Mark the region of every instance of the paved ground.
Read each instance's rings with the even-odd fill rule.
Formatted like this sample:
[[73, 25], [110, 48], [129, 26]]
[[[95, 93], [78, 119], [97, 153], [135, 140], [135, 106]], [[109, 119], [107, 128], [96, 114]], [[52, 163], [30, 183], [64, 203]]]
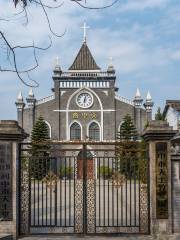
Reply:
[[[83, 196], [83, 192], [80, 192], [82, 188], [78, 188], [79, 191], [75, 192], [76, 188], [73, 181], [66, 181], [62, 180], [57, 182], [57, 190], [46, 188], [46, 185], [41, 182], [37, 183], [32, 183], [31, 188], [31, 224], [36, 226], [41, 225], [51, 225], [55, 224], [56, 219], [56, 225], [64, 227], [65, 225], [74, 226], [75, 206], [75, 199], [79, 199]], [[96, 226], [108, 225], [117, 226], [115, 225], [122, 226], [130, 225], [139, 227], [139, 207], [140, 203], [139, 196], [139, 184], [132, 184], [128, 183], [123, 185], [122, 188], [115, 188], [112, 183], [105, 180], [100, 180], [100, 182], [97, 181], [96, 187], [92, 190], [92, 188], [88, 188], [92, 191], [90, 194], [94, 192], [96, 204], [95, 210]], [[92, 204], [88, 204], [88, 200], [86, 205], [91, 207], [88, 210], [92, 209]], [[83, 184], [80, 179], [78, 184]], [[145, 193], [144, 198], [148, 196]], [[80, 201], [80, 204], [84, 203]], [[38, 232], [39, 234], [44, 232]], [[81, 207], [83, 210], [83, 205]]]
[[73, 237], [65, 236], [56, 237], [58, 236], [51, 237], [49, 236], [45, 236], [27, 237], [21, 239], [23, 240], [57, 240], [61, 239], [70, 240], [82, 240], [80, 239], [93, 240], [97, 239], [100, 240], [134, 240], [155, 240], [153, 239], [162, 240], [180, 240], [180, 235], [175, 235], [171, 236], [163, 236], [156, 238], [154, 238], [150, 236], [122, 236], [110, 237], [102, 236], [104, 237], [99, 236], [91, 237], [79, 237], [71, 236]]
[[12, 236], [10, 235], [4, 234], [0, 234], [0, 240], [12, 240]]
[[100, 240], [118, 240], [116, 239], [123, 240], [152, 240], [152, 238], [148, 237], [130, 237], [132, 236], [128, 237], [97, 237], [99, 236], [91, 237], [69, 237], [63, 236], [65, 237], [29, 237], [21, 239], [23, 240], [60, 240], [58, 239], [73, 240], [71, 239], [76, 240], [80, 239], [93, 240], [97, 239]]
[[[32, 236], [21, 238], [19, 239], [24, 240], [63, 240], [61, 239], [70, 240], [80, 240], [84, 239], [89, 240], [96, 240], [94, 239], [103, 240], [156, 240], [180, 240], [180, 233], [179, 235], [167, 236], [162, 236], [158, 238], [154, 238], [150, 236], [121, 236], [112, 237], [100, 236], [88, 237], [80, 236], [82, 237], [71, 236], [73, 237], [67, 236]], [[12, 238], [4, 234], [0, 234], [0, 240], [12, 240]]]

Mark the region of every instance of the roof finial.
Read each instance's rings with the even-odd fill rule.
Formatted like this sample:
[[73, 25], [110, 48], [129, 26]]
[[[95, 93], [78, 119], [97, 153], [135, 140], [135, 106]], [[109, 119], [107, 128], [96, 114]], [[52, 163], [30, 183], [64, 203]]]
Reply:
[[135, 98], [141, 98], [141, 96], [139, 88], [137, 88]]
[[109, 62], [107, 72], [111, 74], [115, 74], [115, 70], [113, 64], [113, 58], [111, 57], [109, 57]]
[[135, 107], [136, 108], [140, 108], [142, 104], [143, 100], [141, 97], [141, 94], [139, 88], [137, 88], [136, 94], [134, 100], [133, 100]]
[[152, 98], [150, 92], [148, 91], [146, 99], [148, 101], [152, 101]]
[[85, 21], [83, 27], [80, 27], [84, 30], [83, 37], [83, 42], [85, 43], [86, 42], [87, 30], [87, 29], [91, 28], [85, 24], [87, 23]]
[[34, 94], [32, 86], [29, 90], [28, 97], [30, 98], [34, 98]]
[[109, 57], [109, 66], [112, 66], [113, 64], [113, 57]]
[[55, 66], [59, 66], [60, 64], [60, 60], [58, 56], [56, 56], [55, 61]]
[[17, 101], [23, 101], [23, 99], [22, 92], [20, 91], [17, 98]]

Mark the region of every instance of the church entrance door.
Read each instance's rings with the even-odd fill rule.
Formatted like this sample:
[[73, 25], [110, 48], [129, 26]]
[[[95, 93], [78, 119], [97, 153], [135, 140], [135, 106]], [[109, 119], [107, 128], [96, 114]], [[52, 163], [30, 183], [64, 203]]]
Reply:
[[26, 234], [94, 234], [144, 233], [145, 234], [149, 233], [149, 183], [148, 160], [144, 158], [142, 160], [142, 155], [137, 151], [136, 157], [132, 157], [134, 153], [129, 154], [130, 158], [120, 158], [116, 153], [116, 143], [92, 142], [57, 142], [49, 145], [49, 147], [39, 146], [38, 151], [32, 151], [32, 144], [21, 144], [20, 149], [20, 175], [19, 179], [20, 189], [20, 208], [19, 231], [21, 235]]

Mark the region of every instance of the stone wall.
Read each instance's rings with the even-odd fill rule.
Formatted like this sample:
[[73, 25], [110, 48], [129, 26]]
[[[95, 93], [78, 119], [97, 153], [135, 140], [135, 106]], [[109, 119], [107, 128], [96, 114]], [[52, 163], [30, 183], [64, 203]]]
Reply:
[[[128, 103], [125, 103], [115, 98], [115, 93], [114, 88], [102, 89], [85, 89], [79, 90], [75, 88], [66, 89], [59, 89], [59, 94], [57, 95], [58, 92], [56, 88], [56, 95], [55, 99], [35, 106], [34, 108], [27, 108], [23, 109], [23, 127], [28, 134], [30, 134], [32, 130], [33, 126], [33, 118], [35, 123], [40, 115], [49, 123], [52, 128], [52, 139], [59, 140], [69, 140], [69, 127], [71, 123], [76, 120], [82, 124], [83, 139], [85, 139], [88, 134], [87, 131], [87, 127], [91, 121], [96, 120], [99, 124], [101, 126], [103, 138], [105, 140], [111, 140], [115, 139], [117, 131], [125, 116], [125, 115], [129, 114], [132, 118], [135, 124], [139, 123], [138, 124], [140, 127], [139, 131], [142, 132], [147, 121], [146, 116], [146, 112], [143, 108], [138, 109], [140, 112], [140, 118], [136, 119], [136, 110], [134, 106]], [[88, 109], [81, 109], [77, 106], [76, 101], [76, 97], [79, 92], [77, 91], [87, 91], [92, 93], [94, 100], [93, 106]], [[67, 106], [69, 99], [73, 96], [69, 104], [69, 109], [74, 111], [66, 114]], [[79, 111], [77, 119], [73, 119], [73, 112]], [[96, 112], [101, 109], [100, 103], [102, 104], [102, 111]], [[95, 117], [92, 117], [91, 113], [95, 113]], [[18, 120], [20, 124], [21, 117], [19, 117]], [[87, 114], [86, 110], [89, 110], [88, 114]], [[61, 109], [61, 112], [57, 111]], [[74, 95], [72, 94], [77, 93]]]
[[[180, 143], [175, 143], [175, 147], [171, 149], [172, 153], [171, 157], [172, 171], [172, 214], [173, 228], [173, 232], [176, 233], [180, 233]], [[173, 146], [175, 141], [177, 140], [173, 140]]]
[[173, 214], [173, 232], [178, 233], [180, 233], [180, 180], [179, 171], [180, 161], [178, 162], [173, 162], [172, 165], [173, 177], [172, 179], [173, 183], [172, 196]]
[[[16, 121], [8, 121], [2, 120], [4, 121], [0, 121], [0, 145], [1, 153], [3, 153], [3, 158], [2, 155], [0, 161], [1, 169], [1, 183], [0, 187], [1, 197], [1, 201], [0, 217], [1, 215], [0, 224], [0, 233], [13, 235], [13, 238], [16, 239], [18, 232], [18, 221], [19, 215], [18, 217], [19, 212], [18, 211], [19, 207], [18, 182], [19, 174], [18, 176], [19, 163], [18, 150], [20, 141], [27, 137], [23, 130]], [[8, 152], [3, 150], [8, 146]], [[9, 185], [7, 193], [7, 184]], [[6, 204], [9, 205], [6, 210]]]
[[150, 214], [151, 224], [150, 228], [151, 230], [151, 234], [155, 236], [159, 234], [172, 234], [172, 204], [171, 199], [172, 201], [171, 188], [171, 162], [170, 147], [171, 149], [170, 141], [176, 133], [176, 131], [173, 131], [172, 127], [169, 127], [168, 123], [164, 121], [150, 121], [146, 129], [143, 134], [144, 139], [148, 142], [149, 148], [149, 155], [150, 163], [149, 167], [150, 171]]

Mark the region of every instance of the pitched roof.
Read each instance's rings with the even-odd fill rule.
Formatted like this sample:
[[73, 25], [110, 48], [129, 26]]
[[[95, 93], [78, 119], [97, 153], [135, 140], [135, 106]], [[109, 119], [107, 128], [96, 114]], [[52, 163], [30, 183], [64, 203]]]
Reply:
[[87, 42], [84, 42], [77, 55], [73, 63], [69, 69], [70, 70], [100, 70], [99, 66], [96, 63], [86, 43]]

